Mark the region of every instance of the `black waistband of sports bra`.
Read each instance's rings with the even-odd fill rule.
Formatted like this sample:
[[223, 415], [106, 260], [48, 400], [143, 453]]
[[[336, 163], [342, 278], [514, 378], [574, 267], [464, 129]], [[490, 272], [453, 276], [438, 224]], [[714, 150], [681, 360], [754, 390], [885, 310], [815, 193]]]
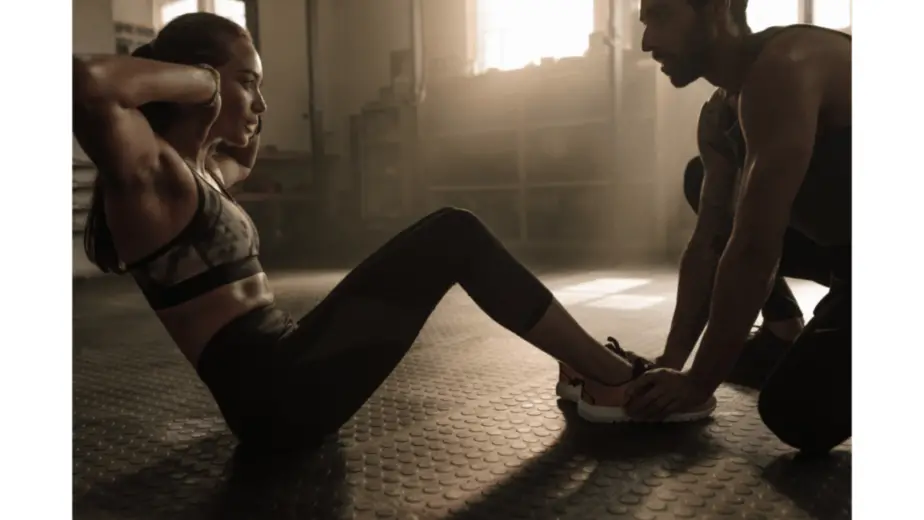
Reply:
[[241, 260], [216, 266], [200, 274], [169, 287], [161, 288], [147, 288], [144, 294], [152, 309], [159, 310], [175, 306], [186, 302], [222, 286], [238, 281], [263, 272], [263, 268], [257, 256], [252, 256]]

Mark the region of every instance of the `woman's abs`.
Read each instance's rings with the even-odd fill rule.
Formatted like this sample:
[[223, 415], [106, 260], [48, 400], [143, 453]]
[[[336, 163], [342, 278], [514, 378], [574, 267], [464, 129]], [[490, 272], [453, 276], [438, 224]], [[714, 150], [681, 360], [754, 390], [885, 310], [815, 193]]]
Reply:
[[254, 309], [272, 304], [275, 298], [264, 272], [217, 288], [194, 299], [173, 307], [157, 311], [157, 315], [176, 344], [191, 363], [196, 366], [200, 353], [212, 337], [228, 323]]

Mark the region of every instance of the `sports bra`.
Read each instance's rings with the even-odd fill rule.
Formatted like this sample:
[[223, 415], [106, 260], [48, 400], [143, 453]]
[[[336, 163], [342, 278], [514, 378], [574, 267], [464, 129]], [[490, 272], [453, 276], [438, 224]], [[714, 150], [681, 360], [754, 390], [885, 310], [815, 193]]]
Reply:
[[197, 191], [197, 209], [190, 222], [178, 235], [152, 253], [126, 267], [126, 271], [132, 275], [151, 307], [156, 310], [172, 307], [186, 302], [217, 288], [263, 272], [258, 256], [259, 248], [259, 237], [256, 227], [250, 217], [216, 179], [217, 189], [204, 179], [192, 166], [188, 165], [195, 180]]

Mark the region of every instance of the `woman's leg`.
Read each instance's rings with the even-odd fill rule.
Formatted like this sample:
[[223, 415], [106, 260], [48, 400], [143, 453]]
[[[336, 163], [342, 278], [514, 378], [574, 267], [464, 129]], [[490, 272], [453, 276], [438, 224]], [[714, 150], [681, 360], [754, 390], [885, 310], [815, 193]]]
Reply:
[[314, 432], [331, 433], [347, 421], [381, 384], [407, 352], [437, 304], [454, 284], [458, 283], [482, 310], [498, 323], [544, 351], [588, 376], [613, 385], [631, 378], [631, 366], [588, 335], [553, 297], [550, 291], [503, 247], [478, 218], [465, 210], [442, 209], [402, 232], [354, 269], [278, 346], [277, 408], [275, 415], [297, 421]]

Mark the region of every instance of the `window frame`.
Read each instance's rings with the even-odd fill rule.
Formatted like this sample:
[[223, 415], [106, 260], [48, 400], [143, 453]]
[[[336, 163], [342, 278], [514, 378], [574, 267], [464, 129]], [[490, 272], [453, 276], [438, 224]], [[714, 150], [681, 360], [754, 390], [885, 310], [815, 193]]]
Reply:
[[[238, 0], [244, 2], [246, 28], [250, 33], [254, 43], [255, 48], [259, 51], [261, 48], [260, 42], [259, 19], [259, 11], [258, 0]], [[164, 10], [167, 6], [181, 0], [162, 0], [156, 4], [155, 24], [158, 32], [166, 24], [163, 16]], [[202, 11], [215, 12], [215, 2], [204, 2], [201, 0], [196, 0], [197, 11]]]
[[[468, 21], [470, 38], [474, 39], [470, 47], [472, 54], [469, 58], [472, 75], [481, 75], [492, 69], [486, 62], [485, 57], [487, 53], [484, 43], [487, 38], [492, 35], [497, 36], [498, 30], [482, 30], [481, 26], [483, 22], [483, 12], [482, 8], [484, 0], [468, 0], [471, 6], [467, 10], [470, 15]], [[600, 0], [583, 0], [588, 2], [590, 11], [589, 29], [583, 37], [589, 41], [589, 37], [596, 29], [596, 15], [595, 2]], [[572, 4], [574, 0], [559, 0], [563, 7]], [[508, 70], [518, 70], [536, 62], [531, 61], [518, 67]], [[532, 59], [535, 60], [542, 59], [541, 55]], [[564, 55], [557, 58], [569, 57], [573, 55]]]

